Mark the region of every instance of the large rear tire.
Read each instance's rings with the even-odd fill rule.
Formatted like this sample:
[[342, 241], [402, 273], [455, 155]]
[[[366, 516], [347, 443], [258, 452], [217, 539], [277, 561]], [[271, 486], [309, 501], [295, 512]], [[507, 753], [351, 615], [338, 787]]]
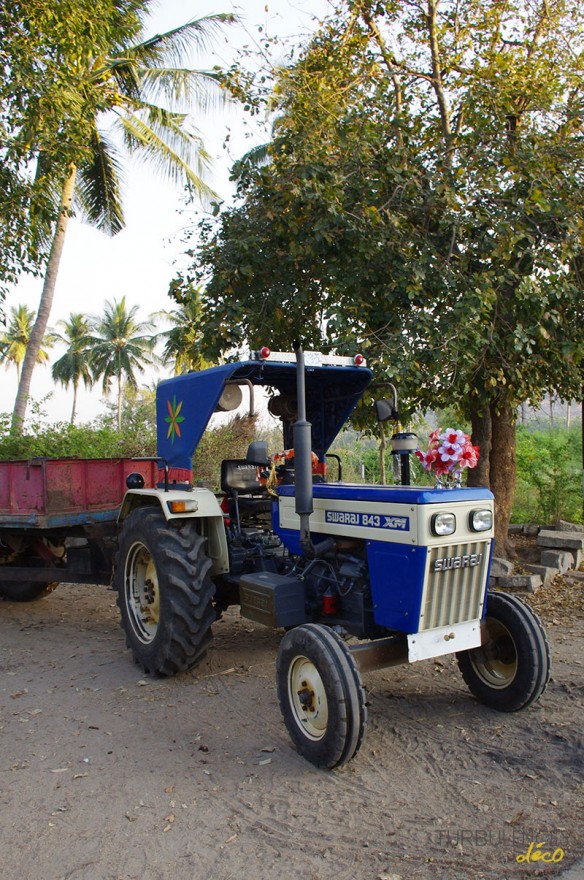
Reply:
[[498, 592], [488, 594], [484, 625], [489, 639], [480, 647], [457, 654], [458, 663], [465, 682], [474, 696], [486, 705], [499, 711], [512, 712], [525, 708], [537, 700], [544, 691], [549, 680], [551, 663], [549, 646], [544, 628], [537, 615], [517, 596]]
[[199, 534], [196, 521], [167, 522], [159, 508], [142, 508], [134, 511], [124, 521], [120, 534], [114, 572], [114, 586], [117, 591], [122, 626], [135, 661], [148, 673], [170, 676], [193, 667], [203, 658], [212, 639], [211, 626], [216, 618], [212, 602], [215, 589], [209, 575], [211, 562], [204, 552], [205, 539]]
[[299, 752], [310, 762], [321, 769], [333, 769], [351, 760], [358, 751], [363, 740], [367, 716], [364, 692], [357, 667], [349, 649], [338, 635], [326, 627], [313, 624], [306, 624], [292, 629], [283, 637], [277, 659], [277, 677], [279, 701], [285, 724], [291, 737]]

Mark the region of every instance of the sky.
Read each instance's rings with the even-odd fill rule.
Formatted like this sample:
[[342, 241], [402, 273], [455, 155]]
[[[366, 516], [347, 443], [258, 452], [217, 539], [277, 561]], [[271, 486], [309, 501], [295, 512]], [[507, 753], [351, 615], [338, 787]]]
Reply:
[[[181, 239], [185, 228], [194, 225], [204, 214], [203, 208], [183, 210], [181, 193], [143, 166], [129, 163], [126, 167], [124, 190], [126, 228], [112, 239], [74, 218], [69, 223], [50, 322], [51, 328], [72, 313], [101, 314], [105, 300], [118, 300], [125, 295], [128, 306], [138, 305], [138, 320], [147, 320], [151, 313], [164, 309], [170, 310], [176, 305], [167, 295], [168, 285], [176, 273], [185, 249]], [[212, 55], [193, 59], [196, 67], [226, 66], [233, 60], [236, 47], [255, 43], [259, 26], [269, 35], [301, 39], [315, 29], [316, 16], [324, 14], [328, 0], [240, 0], [215, 0], [214, 5], [186, 0], [159, 0], [149, 21], [148, 36], [177, 26], [191, 19], [215, 12], [236, 12], [241, 22], [227, 28], [215, 43]], [[234, 194], [228, 178], [232, 162], [256, 144], [265, 141], [265, 131], [250, 132], [243, 109], [236, 105], [208, 120], [194, 119], [213, 158], [213, 172], [207, 181], [227, 204]], [[72, 390], [53, 385], [49, 366], [37, 366], [33, 376], [31, 394], [33, 401], [42, 401], [41, 409], [49, 421], [68, 421], [71, 412]], [[24, 277], [5, 299], [4, 310], [23, 304], [37, 311], [43, 280]], [[105, 410], [100, 385], [90, 391], [80, 388], [77, 410], [77, 423], [89, 421]], [[11, 412], [17, 388], [15, 369], [0, 367], [0, 376], [6, 392], [0, 411]], [[147, 385], [170, 374], [165, 367], [156, 373], [148, 372], [139, 383]], [[56, 346], [50, 353], [51, 364], [65, 351]], [[229, 154], [224, 151], [223, 142], [228, 131], [231, 135]]]

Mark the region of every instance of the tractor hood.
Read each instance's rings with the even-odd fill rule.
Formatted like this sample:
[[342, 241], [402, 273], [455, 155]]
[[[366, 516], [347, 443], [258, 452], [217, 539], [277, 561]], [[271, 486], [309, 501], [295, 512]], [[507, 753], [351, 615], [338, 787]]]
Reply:
[[[228, 383], [245, 385], [262, 386], [289, 399], [296, 398], [296, 367], [294, 363], [272, 362], [251, 360], [227, 364], [201, 371], [193, 372], [161, 382], [157, 390], [157, 454], [173, 468], [191, 469], [192, 457]], [[325, 454], [372, 380], [372, 372], [364, 366], [340, 366], [327, 364], [306, 367], [306, 401], [307, 419], [312, 425], [312, 449], [321, 458]], [[292, 419], [284, 423], [284, 448], [293, 448]]]

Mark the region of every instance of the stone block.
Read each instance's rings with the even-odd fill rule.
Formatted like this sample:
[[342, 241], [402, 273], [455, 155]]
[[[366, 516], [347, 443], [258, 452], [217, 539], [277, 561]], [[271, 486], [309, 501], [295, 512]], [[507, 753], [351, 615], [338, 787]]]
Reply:
[[529, 575], [515, 575], [507, 577], [502, 577], [498, 579], [498, 587], [503, 590], [507, 589], [533, 593], [542, 586], [542, 577], [538, 574], [533, 574]]
[[579, 524], [561, 520], [557, 520], [553, 525], [553, 529], [557, 531], [584, 533], [584, 526]]
[[515, 536], [519, 535], [523, 535], [525, 527], [524, 524], [517, 524], [513, 523], [509, 525], [508, 531], [509, 535]]
[[540, 577], [544, 586], [548, 586], [560, 572], [558, 568], [553, 568], [545, 565], [529, 564], [525, 563], [523, 566], [527, 571], [531, 572], [535, 575]]
[[542, 547], [567, 550], [578, 550], [582, 551], [584, 548], [584, 534], [580, 534], [576, 532], [566, 531], [544, 530], [539, 532], [537, 540], [538, 546]]
[[548, 549], [541, 552], [541, 565], [546, 567], [558, 569], [562, 574], [570, 569], [574, 568], [574, 556], [571, 552], [564, 550], [558, 550]]
[[494, 557], [492, 560], [490, 572], [491, 577], [505, 577], [511, 575], [515, 565], [511, 562], [503, 558]]
[[539, 534], [540, 527], [537, 523], [529, 523], [524, 526], [524, 534], [528, 537], [535, 537]]

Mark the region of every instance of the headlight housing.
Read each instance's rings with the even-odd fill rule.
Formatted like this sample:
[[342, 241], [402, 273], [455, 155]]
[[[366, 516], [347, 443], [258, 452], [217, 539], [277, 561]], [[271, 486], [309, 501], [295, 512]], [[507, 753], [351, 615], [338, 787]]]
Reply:
[[452, 513], [437, 513], [432, 516], [431, 525], [432, 534], [436, 536], [447, 536], [453, 534], [456, 529], [456, 516]]
[[179, 500], [168, 500], [168, 510], [173, 514], [192, 513], [198, 511], [198, 502], [194, 499], [190, 499], [186, 500], [183, 499]]
[[493, 514], [492, 510], [487, 508], [488, 509], [480, 509], [471, 511], [469, 515], [469, 526], [472, 531], [479, 532], [490, 530], [493, 525]]

